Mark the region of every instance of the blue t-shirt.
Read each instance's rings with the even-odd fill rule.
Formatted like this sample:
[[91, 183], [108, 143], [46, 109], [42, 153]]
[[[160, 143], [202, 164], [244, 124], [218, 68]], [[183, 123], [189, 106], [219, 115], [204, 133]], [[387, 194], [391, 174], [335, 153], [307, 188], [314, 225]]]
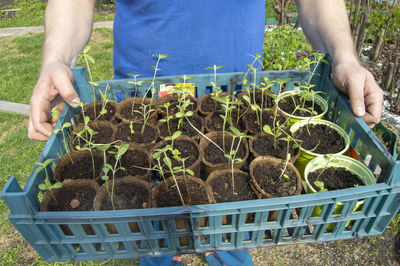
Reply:
[[159, 76], [189, 74], [212, 73], [212, 71], [204, 68], [216, 65], [226, 65], [217, 73], [246, 71], [253, 58], [249, 55], [262, 55], [265, 19], [265, 0], [117, 0], [114, 24], [114, 55], [113, 62], [116, 79], [130, 78], [129, 74], [139, 74], [143, 77], [153, 76], [156, 58], [152, 57], [153, 54], [167, 54], [170, 56], [161, 62]]

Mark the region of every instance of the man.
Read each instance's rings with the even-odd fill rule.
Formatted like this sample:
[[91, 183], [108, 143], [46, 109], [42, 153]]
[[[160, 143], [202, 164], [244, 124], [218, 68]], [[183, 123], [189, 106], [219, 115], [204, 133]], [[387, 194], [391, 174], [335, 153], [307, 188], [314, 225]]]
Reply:
[[[204, 68], [213, 65], [226, 65], [220, 72], [245, 71], [251, 58], [247, 54], [262, 54], [264, 28], [265, 0], [205, 0], [201, 1], [191, 0], [172, 0], [168, 1], [146, 0], [116, 0], [116, 11], [114, 25], [114, 60], [115, 78], [129, 78], [128, 74], [139, 74], [143, 77], [152, 75], [153, 59], [151, 55], [155, 53], [169, 54], [168, 61], [163, 63], [161, 75], [197, 74], [204, 72]], [[60, 110], [65, 102], [72, 105], [80, 101], [72, 86], [73, 77], [69, 68], [75, 66], [78, 54], [89, 40], [92, 28], [95, 0], [49, 0], [45, 14], [45, 37], [40, 75], [31, 98], [28, 134], [30, 138], [45, 141], [51, 135], [55, 123], [50, 114], [52, 107], [57, 106]], [[361, 66], [355, 53], [343, 0], [297, 0], [300, 23], [306, 35], [316, 50], [329, 54], [332, 58], [332, 77], [336, 86], [348, 95], [354, 114], [362, 118], [371, 126], [380, 121], [383, 99], [383, 92], [377, 85], [371, 73]], [[247, 252], [245, 259], [249, 259]]]

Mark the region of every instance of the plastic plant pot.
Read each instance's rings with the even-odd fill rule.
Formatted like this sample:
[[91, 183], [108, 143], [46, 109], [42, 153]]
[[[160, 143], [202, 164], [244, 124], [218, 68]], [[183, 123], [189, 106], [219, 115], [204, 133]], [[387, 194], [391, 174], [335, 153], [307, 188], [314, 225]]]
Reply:
[[[290, 129], [293, 136], [296, 131], [307, 124], [324, 124], [332, 128], [337, 131], [339, 135], [343, 138], [344, 142], [344, 148], [340, 151], [333, 155], [340, 155], [345, 153], [348, 149], [350, 145], [350, 139], [344, 129], [337, 125], [329, 121], [322, 119], [309, 119], [307, 120], [303, 120], [299, 121], [292, 125]], [[300, 146], [301, 153], [294, 164], [299, 171], [304, 180], [304, 170], [306, 166], [313, 158], [324, 155], [325, 154], [316, 153], [305, 149]]]
[[[284, 111], [279, 108], [279, 101], [280, 101], [284, 98], [299, 94], [300, 90], [298, 89], [294, 89], [296, 90], [286, 91], [279, 94], [276, 100], [276, 103], [278, 110], [284, 114], [289, 117], [289, 123], [288, 128], [291, 128], [292, 125], [297, 122], [303, 120], [309, 119], [311, 117], [309, 116], [305, 117], [301, 116], [293, 115]], [[327, 113], [328, 109], [328, 105], [325, 99], [322, 97], [318, 95], [314, 95], [314, 103], [321, 107], [322, 111], [323, 112], [317, 115], [313, 116], [312, 117], [312, 118], [319, 119], [323, 118], [326, 113]]]
[[[371, 185], [376, 184], [376, 180], [374, 175], [369, 169], [369, 168], [359, 161], [347, 156], [341, 155], [333, 155], [327, 165], [328, 158], [324, 156], [320, 156], [313, 159], [309, 162], [305, 168], [304, 176], [307, 187], [307, 193], [315, 193], [317, 192], [314, 188], [310, 183], [308, 179], [308, 175], [313, 172], [319, 169], [327, 167], [343, 167], [347, 170], [356, 175], [357, 175], [364, 185]], [[344, 204], [340, 202], [336, 204], [333, 213], [334, 215], [338, 215], [342, 213], [343, 208]], [[358, 200], [352, 212], [360, 211], [362, 208], [365, 200]], [[316, 206], [313, 211], [312, 216], [315, 217], [319, 217], [322, 210], [320, 206]], [[335, 228], [336, 223], [331, 223], [327, 225], [327, 229], [331, 231]], [[346, 222], [346, 227], [350, 225], [352, 221]]]

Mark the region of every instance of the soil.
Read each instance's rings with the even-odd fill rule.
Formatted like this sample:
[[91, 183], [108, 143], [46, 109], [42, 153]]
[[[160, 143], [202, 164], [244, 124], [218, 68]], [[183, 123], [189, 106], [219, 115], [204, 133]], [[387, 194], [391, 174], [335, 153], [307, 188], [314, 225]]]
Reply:
[[272, 95], [274, 94], [272, 91], [268, 90], [263, 92], [260, 90], [252, 90], [250, 93], [250, 97], [248, 92], [242, 92], [239, 96], [240, 99], [243, 104], [242, 103], [242, 108], [246, 109], [250, 108], [248, 103], [245, 99], [241, 98], [245, 95], [249, 96], [252, 105], [253, 104], [255, 99], [255, 103], [259, 106], [261, 106], [262, 101], [263, 103], [263, 108], [270, 108], [274, 106], [275, 102], [274, 98], [268, 95]]
[[[103, 160], [102, 155], [95, 151], [92, 151], [93, 159], [90, 152], [85, 150], [86, 151], [77, 151], [81, 155], [73, 156], [73, 162], [68, 155], [63, 157], [66, 163], [62, 163], [61, 159], [57, 164], [55, 170], [55, 179], [60, 182], [66, 179], [75, 179], [73, 180], [82, 179], [95, 179], [100, 176], [101, 170], [102, 172]], [[93, 175], [93, 163], [94, 161], [94, 168], [95, 172]]]
[[[314, 182], [318, 179], [320, 181], [324, 182], [324, 188], [328, 189], [328, 191], [343, 189], [358, 186], [363, 186], [364, 184], [358, 177], [358, 176], [354, 174], [342, 167], [329, 167], [325, 169], [317, 169], [316, 171], [309, 173], [307, 177], [308, 177], [309, 183], [313, 186], [316, 191], [319, 191], [319, 188], [315, 187]], [[321, 175], [319, 174], [323, 171]]]
[[[244, 116], [244, 120], [246, 121], [246, 125], [248, 130], [248, 133], [254, 135], [260, 132], [263, 132], [262, 128], [260, 128], [259, 120], [257, 116], [256, 112], [250, 111], [252, 112], [247, 112]], [[269, 125], [272, 130], [273, 126], [274, 116], [273, 112], [266, 111], [262, 111], [262, 125]], [[285, 117], [281, 116], [277, 116], [275, 124], [277, 125], [279, 121], [279, 125], [282, 125], [286, 121]], [[258, 116], [260, 116], [260, 112], [258, 112]]]
[[150, 112], [151, 116], [155, 110], [155, 106], [146, 106], [145, 108], [142, 106], [141, 102], [135, 102], [134, 109], [132, 113], [132, 101], [127, 107], [123, 108], [122, 109], [120, 112], [121, 116], [128, 120], [135, 121], [139, 121], [143, 120], [143, 109], [145, 109], [146, 112], [150, 109], [154, 109]]
[[[175, 140], [173, 145], [174, 149], [175, 149], [179, 150], [180, 154], [179, 153], [180, 158], [187, 158], [185, 161], [185, 168], [188, 168], [194, 164], [200, 156], [198, 148], [194, 143], [184, 140]], [[173, 155], [171, 151], [167, 151], [167, 156], [171, 159], [172, 167], [181, 166], [182, 166], [182, 162], [177, 160], [173, 158]], [[164, 156], [161, 157], [161, 163], [162, 161]]]
[[301, 144], [302, 148], [312, 151], [313, 153], [324, 154], [337, 153], [341, 151], [345, 148], [345, 144], [344, 140], [337, 131], [324, 124], [308, 124], [308, 127], [310, 134], [308, 133], [307, 126], [300, 127], [294, 134], [295, 138], [302, 141]]
[[[198, 183], [192, 182], [189, 177], [187, 184], [183, 178], [180, 178], [175, 180], [177, 180], [185, 205], [208, 204], [209, 202], [206, 188], [202, 186], [201, 187]], [[154, 195], [156, 207], [163, 207], [182, 206], [182, 204], [176, 185], [171, 179], [167, 180], [173, 182], [167, 182], [168, 185], [166, 187], [164, 182], [161, 182], [158, 186], [158, 192]], [[188, 192], [188, 191], [190, 191], [190, 198]]]
[[[124, 183], [120, 185], [116, 185], [114, 189], [114, 205], [116, 210], [129, 209], [140, 209], [148, 207], [148, 203], [150, 195], [148, 190], [143, 187], [135, 186], [130, 186]], [[110, 197], [104, 197], [102, 200], [101, 209], [104, 210], [113, 210]]]
[[253, 175], [257, 182], [260, 187], [266, 192], [271, 195], [275, 197], [282, 197], [294, 195], [298, 188], [298, 180], [295, 171], [289, 168], [286, 168], [285, 173], [289, 178], [284, 177], [281, 170], [284, 168], [284, 164], [281, 164], [280, 167], [270, 167], [269, 165], [261, 164], [257, 164], [254, 169]]
[[[96, 196], [97, 191], [82, 186], [78, 188], [76, 187], [69, 188], [63, 187], [62, 192], [57, 198], [56, 196], [56, 201], [51, 202], [48, 207], [50, 211], [89, 211], [92, 209], [94, 197]], [[78, 199], [78, 206], [75, 204]], [[76, 206], [76, 208], [72, 208]]]
[[136, 123], [132, 123], [133, 134], [131, 133], [130, 124], [128, 123], [122, 123], [117, 126], [117, 131], [115, 135], [115, 139], [118, 140], [129, 143], [149, 143], [156, 140], [157, 138], [157, 133], [155, 129], [147, 123], [142, 134], [142, 131], [143, 123], [139, 122], [134, 122]]
[[214, 178], [208, 182], [212, 188], [214, 197], [217, 203], [228, 202], [240, 201], [245, 200], [251, 200], [256, 199], [255, 195], [253, 194], [249, 184], [249, 177], [247, 173], [243, 172], [235, 172], [234, 177], [234, 183], [235, 191], [232, 190], [232, 176], [230, 171], [224, 171], [222, 175], [220, 175], [216, 178]]
[[[160, 112], [162, 117], [166, 117], [167, 112], [165, 107], [162, 106], [164, 103], [169, 102], [171, 103], [169, 107], [168, 108], [168, 115], [173, 115], [179, 112], [177, 98], [178, 100], [178, 95], [176, 94], [170, 94], [160, 98], [157, 103]], [[186, 109], [186, 111], [192, 111], [197, 110], [197, 102], [195, 98], [193, 97], [189, 97], [191, 103], [189, 105]]]
[[[223, 126], [224, 120], [220, 115], [225, 116], [225, 112], [221, 110], [220, 111], [216, 111], [211, 113], [210, 115], [206, 117], [205, 122], [205, 126], [208, 131], [208, 132], [213, 131], [221, 131], [223, 130]], [[238, 115], [237, 110], [233, 110], [232, 113], [232, 120], [233, 124], [232, 124], [227, 121], [225, 126], [225, 130], [229, 130], [229, 128], [231, 125], [238, 129], [240, 131], [245, 133], [246, 129], [246, 126], [242, 119], [240, 118], [238, 123], [237, 124], [237, 119]]]
[[[141, 149], [128, 149], [128, 151], [121, 157], [120, 162], [121, 167], [125, 168], [125, 170], [121, 169], [116, 172], [116, 178], [121, 178], [128, 175], [133, 177], [140, 176], [145, 176], [148, 170], [141, 169], [137, 167], [150, 169], [151, 163], [150, 158], [148, 153]], [[109, 161], [110, 164], [113, 165], [115, 164], [115, 158], [112, 156]]]
[[[204, 150], [204, 159], [208, 162], [214, 164], [219, 164], [228, 163], [229, 161], [228, 159], [224, 157], [224, 153], [212, 143], [210, 143]], [[246, 154], [246, 149], [242, 142], [237, 150], [236, 154], [236, 158], [244, 158]], [[225, 143], [225, 150], [227, 154], [229, 150], [230, 151], [232, 143], [232, 139], [228, 136], [226, 134]], [[220, 147], [223, 147], [223, 139], [221, 138], [213, 141]], [[238, 144], [238, 140], [235, 140], [234, 145], [235, 148]]]
[[[101, 144], [107, 144], [112, 142], [112, 137], [114, 133], [113, 127], [100, 123], [104, 121], [100, 121], [98, 122], [89, 122], [89, 127], [97, 133], [92, 135], [91, 137], [91, 141], [92, 143]], [[82, 139], [76, 136], [77, 131], [78, 132], [82, 129], [81, 127], [77, 127], [73, 132], [72, 137], [71, 135], [73, 147], [77, 146], [78, 144], [81, 148], [82, 147], [87, 143], [82, 140]], [[85, 139], [89, 140], [90, 136], [88, 132], [86, 132], [87, 136], [83, 135]]]
[[[294, 95], [293, 98], [289, 96], [282, 99], [278, 102], [278, 105], [280, 109], [289, 114], [290, 114], [303, 117], [310, 117], [310, 113], [305, 111], [299, 110], [294, 111], [296, 107], [300, 104], [301, 104], [300, 97], [299, 95]], [[309, 109], [307, 110], [312, 110], [313, 103], [309, 100], [305, 100], [304, 108]], [[318, 112], [316, 113], [320, 115], [323, 111], [321, 107], [318, 104], [314, 103], [314, 111]]]
[[[167, 122], [158, 123], [158, 127], [160, 132], [160, 137], [164, 138], [171, 135], [176, 131], [177, 131], [178, 126], [179, 118], [174, 118], [169, 120], [169, 127], [171, 131], [171, 134], [168, 130], [168, 126]], [[199, 133], [188, 123], [186, 119], [183, 119], [182, 123], [179, 130], [180, 131], [182, 132], [182, 135], [188, 135], [186, 136], [193, 137], [199, 135]], [[202, 130], [203, 123], [203, 119], [196, 115], [195, 115], [188, 117], [188, 118], [194, 127], [203, 133], [204, 130]]]
[[[103, 101], [98, 101], [94, 104], [89, 104], [84, 106], [84, 114], [90, 118], [90, 121], [101, 120], [106, 120], [111, 121], [114, 116], [115, 116], [116, 110], [116, 104], [111, 102], [107, 102], [105, 108], [107, 112], [101, 116], [97, 119], [96, 119], [99, 115], [99, 114], [103, 107]], [[79, 123], [83, 123], [83, 113], [81, 112], [77, 117], [78, 124]]]
[[[276, 150], [274, 147], [274, 136], [272, 135], [263, 134], [257, 136], [252, 143], [252, 149], [260, 156], [271, 156], [282, 159], [286, 159], [288, 141], [279, 139], [284, 136], [279, 136], [276, 141]], [[290, 155], [291, 153], [291, 158], [292, 158], [297, 154], [299, 149], [298, 148], [294, 149], [293, 148], [293, 142], [290, 142], [289, 151]]]
[[[218, 102], [211, 97], [215, 96], [216, 95], [209, 94], [205, 94], [199, 99], [200, 105], [200, 112], [202, 112], [204, 114], [208, 114], [218, 110], [222, 110], [222, 106], [220, 102]], [[225, 93], [222, 93], [218, 95], [220, 96], [224, 96], [228, 94]]]

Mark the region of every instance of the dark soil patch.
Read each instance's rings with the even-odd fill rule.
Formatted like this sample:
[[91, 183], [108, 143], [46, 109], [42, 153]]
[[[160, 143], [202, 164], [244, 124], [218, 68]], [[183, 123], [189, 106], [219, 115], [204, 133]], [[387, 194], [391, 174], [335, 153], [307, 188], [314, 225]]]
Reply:
[[130, 124], [128, 123], [122, 123], [118, 125], [117, 130], [115, 137], [116, 140], [120, 140], [124, 142], [133, 143], [149, 143], [153, 141], [156, 141], [157, 136], [157, 132], [156, 131], [150, 124], [146, 124], [144, 128], [144, 131], [142, 133], [143, 123], [132, 123], [132, 127], [133, 133], [131, 131]]
[[297, 185], [298, 181], [297, 179], [296, 172], [290, 168], [286, 168], [285, 173], [289, 178], [283, 177], [281, 169], [285, 168], [283, 163], [278, 167], [271, 167], [267, 165], [261, 164], [256, 165], [254, 169], [253, 175], [256, 180], [258, 184], [264, 191], [273, 196], [277, 197], [281, 197], [294, 195], [298, 188]]
[[308, 131], [306, 126], [301, 127], [294, 133], [294, 137], [302, 141], [301, 144], [302, 148], [309, 150], [315, 153], [322, 154], [331, 154], [337, 153], [341, 151], [345, 148], [345, 142], [343, 138], [337, 132], [337, 131], [324, 124], [308, 124]]
[[316, 111], [317, 114], [321, 114], [323, 111], [321, 107], [318, 104], [314, 103], [314, 106], [312, 101], [308, 100], [306, 100], [304, 106], [300, 105], [301, 104], [300, 96], [299, 95], [295, 95], [292, 97], [289, 96], [279, 100], [278, 105], [280, 109], [289, 114], [290, 114], [303, 117], [309, 117], [311, 116], [309, 112], [304, 111], [300, 110], [295, 110], [298, 105], [306, 109]]
[[[260, 156], [271, 156], [285, 160], [286, 158], [288, 142], [279, 138], [283, 137], [284, 136], [277, 137], [276, 144], [276, 148], [274, 148], [274, 136], [272, 135], [260, 135], [253, 141], [252, 146], [253, 150]], [[298, 152], [298, 148], [294, 149], [293, 150], [293, 146], [294, 142], [289, 142], [289, 153], [291, 154], [291, 158], [293, 158]]]
[[232, 189], [232, 176], [230, 171], [226, 171], [221, 175], [217, 178], [213, 178], [209, 183], [212, 188], [214, 197], [217, 203], [239, 201], [256, 199], [256, 198], [251, 189], [249, 183], [249, 178], [248, 174], [235, 172], [234, 177], [234, 192]]
[[[253, 134], [254, 135], [260, 132], [263, 132], [262, 126], [266, 125], [269, 125], [271, 129], [274, 128], [274, 115], [272, 112], [264, 111], [262, 113], [262, 118], [260, 112], [256, 113], [257, 112], [247, 112], [244, 118], [246, 121], [248, 132], [249, 134]], [[286, 120], [285, 118], [281, 116], [277, 116], [275, 120], [275, 126], [284, 124]], [[262, 125], [261, 127], [259, 123], [259, 120], [261, 120]]]
[[[197, 146], [192, 142], [184, 140], [176, 140], [175, 142], [174, 140], [173, 148], [178, 150], [180, 152], [179, 157], [185, 159], [183, 158], [187, 158], [185, 161], [185, 168], [189, 168], [191, 166], [196, 162], [199, 157], [199, 151]], [[167, 157], [171, 159], [172, 167], [181, 166], [182, 166], [182, 162], [174, 158], [173, 157], [172, 151], [167, 151]], [[162, 162], [164, 157], [162, 154], [161, 158], [161, 162]]]
[[[212, 143], [208, 143], [210, 144], [204, 149], [204, 157], [206, 161], [213, 164], [217, 164], [228, 163], [229, 161], [228, 159], [224, 157], [224, 153]], [[244, 144], [243, 146], [243, 141], [242, 141], [236, 153], [236, 158], [244, 158], [246, 154], [246, 149]], [[225, 142], [225, 152], [229, 154], [230, 148], [231, 150], [232, 139], [230, 138], [226, 135]], [[213, 141], [220, 147], [223, 147], [223, 141], [222, 137], [219, 139]], [[236, 148], [239, 140], [235, 140], [234, 144], [235, 150]]]
[[[68, 156], [62, 164], [61, 161], [58, 162], [55, 171], [55, 179], [61, 182], [66, 179], [72, 179], [76, 180], [81, 179], [94, 179], [100, 176], [102, 170], [103, 162], [103, 158], [96, 152], [92, 150], [92, 154], [88, 151], [84, 151], [78, 156], [74, 156], [73, 161], [70, 160]], [[94, 168], [94, 174], [92, 173]]]
[[[84, 115], [90, 118], [90, 121], [103, 120], [107, 120], [109, 121], [115, 116], [116, 110], [117, 105], [115, 103], [107, 102], [104, 108], [106, 111], [106, 113], [100, 116], [100, 113], [103, 108], [103, 101], [99, 101], [93, 104], [89, 104], [84, 106]], [[83, 118], [83, 112], [81, 111], [77, 118], [78, 123], [83, 123], [84, 119]]]
[[140, 121], [144, 119], [144, 117], [143, 113], [145, 113], [149, 112], [150, 113], [146, 114], [147, 116], [152, 115], [155, 111], [156, 106], [154, 105], [147, 105], [150, 103], [145, 103], [145, 106], [140, 103], [142, 102], [135, 102], [135, 104], [133, 110], [132, 109], [132, 101], [131, 103], [128, 107], [124, 108], [120, 111], [121, 116], [128, 120], [135, 121]]
[[[317, 180], [324, 182], [324, 188], [328, 189], [329, 191], [342, 189], [349, 188], [357, 186], [363, 186], [364, 184], [359, 178], [358, 176], [345, 169], [344, 167], [329, 167], [324, 170], [323, 169], [319, 169], [315, 171], [308, 174], [308, 178], [309, 182], [314, 188], [317, 192], [319, 189], [313, 184]], [[319, 174], [323, 171], [321, 175]]]
[[[205, 95], [204, 95], [199, 99], [200, 105], [200, 111], [203, 113], [211, 113], [218, 110], [222, 110], [222, 106], [220, 102], [218, 102], [212, 98], [215, 95], [207, 94]], [[220, 96], [224, 96], [228, 94], [224, 93], [222, 94], [218, 95]]]
[[[158, 127], [160, 132], [160, 136], [164, 138], [169, 136], [171, 135], [178, 130], [178, 128], [179, 118], [174, 118], [170, 120], [169, 121], [169, 128], [171, 132], [169, 132], [167, 122], [163, 122], [158, 124]], [[181, 131], [182, 135], [186, 135], [190, 137], [194, 137], [200, 134], [190, 125], [188, 121], [184, 118], [180, 127], [179, 131]], [[191, 116], [187, 118], [189, 119], [191, 124], [198, 130], [203, 133], [202, 131], [202, 127], [203, 121], [200, 117], [196, 115], [197, 116]]]
[[[167, 109], [161, 105], [167, 102], [170, 102], [170, 106], [168, 108], [168, 115], [175, 115], [178, 111], [179, 113], [178, 102], [178, 95], [176, 94], [170, 94], [160, 98], [157, 103], [158, 107], [162, 117], [166, 117], [167, 113]], [[185, 111], [192, 111], [197, 110], [197, 103], [196, 99], [192, 97], [188, 97], [189, 100], [190, 98], [190, 103], [188, 107], [187, 107]]]
[[[149, 171], [141, 168], [150, 168], [150, 163], [151, 165], [149, 154], [144, 151], [140, 149], [128, 149], [128, 151], [120, 158], [120, 162], [119, 166], [126, 169], [121, 169], [116, 172], [116, 178], [121, 178], [128, 175], [133, 176], [143, 176]], [[109, 162], [111, 165], [115, 165], [115, 160], [114, 156], [110, 156]]]
[[[148, 190], [143, 187], [130, 186], [123, 183], [121, 185], [115, 186], [114, 191], [114, 205], [116, 210], [129, 209], [140, 209], [148, 207], [147, 203], [149, 200], [150, 195]], [[101, 210], [113, 210], [113, 206], [112, 206], [110, 197], [103, 197], [101, 204]]]
[[82, 138], [77, 136], [77, 134], [81, 129], [82, 131], [83, 125], [80, 127], [76, 128], [76, 129], [72, 135], [72, 141], [73, 147], [77, 146], [83, 147], [89, 144], [82, 139], [83, 138], [91, 143], [100, 144], [107, 144], [112, 142], [112, 137], [114, 133], [114, 128], [102, 122], [106, 122], [104, 121], [99, 121], [97, 122], [91, 122], [89, 123], [89, 127], [94, 131], [93, 135], [91, 135], [86, 131], [82, 134]]
[[[186, 205], [209, 204], [206, 187], [201, 186], [197, 183], [191, 182], [189, 178], [188, 183], [186, 183], [184, 179], [177, 179], [178, 185], [184, 201]], [[167, 186], [165, 186], [165, 183], [160, 183], [158, 188], [158, 192], [154, 196], [157, 207], [162, 207], [183, 206], [175, 183], [170, 181]], [[167, 180], [171, 181], [171, 179]]]
[[[221, 110], [222, 111], [216, 111], [207, 116], [205, 120], [206, 127], [209, 132], [212, 131], [223, 131], [224, 118], [220, 115], [225, 116], [225, 112]], [[230, 126], [233, 126], [242, 132], [245, 132], [246, 128], [245, 124], [241, 118], [240, 117], [238, 122], [238, 114], [237, 110], [233, 110], [232, 113], [231, 122], [227, 121], [226, 122], [225, 126], [225, 130], [228, 131]]]
[[62, 194], [59, 194], [55, 201], [51, 202], [48, 207], [50, 211], [88, 211], [92, 209], [94, 197], [96, 196], [97, 191], [83, 187], [78, 188], [76, 187], [70, 188], [72, 189], [63, 188]]
[[275, 99], [270, 95], [274, 95], [273, 91], [267, 90], [263, 92], [259, 89], [255, 89], [257, 90], [252, 90], [249, 92], [242, 92], [239, 97], [242, 103], [242, 108], [246, 109], [250, 108], [248, 101], [246, 101], [243, 97], [244, 95], [248, 96], [250, 100], [250, 104], [256, 104], [261, 107], [264, 108], [271, 108], [275, 103]]

